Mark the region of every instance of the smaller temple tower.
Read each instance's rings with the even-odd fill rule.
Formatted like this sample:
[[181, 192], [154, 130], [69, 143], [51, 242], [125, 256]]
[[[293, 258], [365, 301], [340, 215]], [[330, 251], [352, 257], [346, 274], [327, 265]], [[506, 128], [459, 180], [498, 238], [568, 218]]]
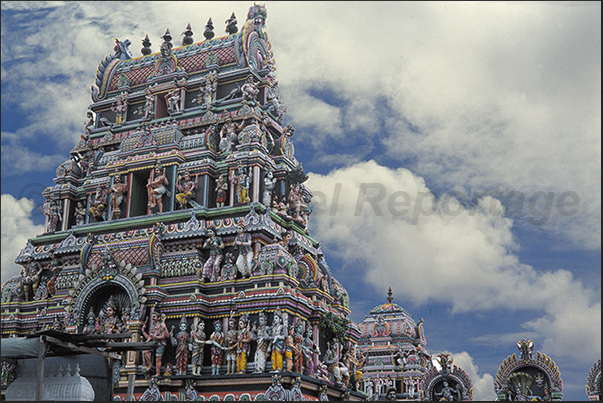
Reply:
[[550, 400], [557, 401], [563, 399], [563, 383], [560, 372], [555, 362], [548, 356], [538, 351], [535, 359], [533, 354], [535, 341], [524, 338], [516, 343], [521, 355], [518, 359], [515, 353], [507, 357], [501, 364], [497, 372], [494, 385], [498, 400]]
[[588, 375], [587, 380], [585, 387], [586, 393], [590, 401], [601, 401], [601, 358], [596, 362], [595, 362]]

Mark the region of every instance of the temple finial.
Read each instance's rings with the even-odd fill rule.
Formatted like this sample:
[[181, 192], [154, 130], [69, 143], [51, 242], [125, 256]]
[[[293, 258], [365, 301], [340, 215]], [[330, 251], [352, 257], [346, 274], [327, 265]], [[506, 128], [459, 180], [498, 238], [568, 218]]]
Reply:
[[393, 288], [389, 287], [387, 300], [390, 305], [393, 301], [393, 294], [392, 289]]

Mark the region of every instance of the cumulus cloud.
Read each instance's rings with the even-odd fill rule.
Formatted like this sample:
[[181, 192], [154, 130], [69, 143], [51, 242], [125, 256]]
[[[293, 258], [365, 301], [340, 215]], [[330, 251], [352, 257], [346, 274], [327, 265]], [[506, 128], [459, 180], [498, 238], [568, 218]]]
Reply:
[[[290, 109], [286, 118], [298, 128], [296, 136], [317, 153], [313, 162], [327, 169], [343, 165], [340, 158], [329, 159], [324, 152], [341, 155], [347, 162], [365, 158], [369, 154], [406, 164], [420, 175], [447, 189], [488, 190], [499, 185], [526, 193], [575, 191], [581, 199], [578, 214], [569, 218], [557, 214], [540, 227], [571, 241], [574, 248], [600, 249], [600, 4], [500, 3], [378, 3], [304, 2], [268, 3], [267, 30], [273, 46], [283, 99]], [[241, 27], [250, 4], [246, 2], [152, 2], [141, 8], [137, 3], [113, 3], [110, 9], [97, 2], [3, 2], [2, 100], [27, 112], [29, 123], [17, 133], [23, 141], [39, 135], [53, 139], [67, 152], [80, 137], [97, 63], [112, 50], [114, 37], [132, 40], [132, 53], [138, 57], [140, 40], [148, 33], [156, 51], [166, 28], [170, 28], [177, 44], [184, 25], [190, 21], [198, 41], [205, 23], [212, 16], [218, 35], [224, 32], [219, 23], [235, 11]]]
[[2, 251], [1, 254], [1, 277], [4, 282], [13, 276], [18, 275], [22, 267], [14, 263], [14, 261], [21, 250], [25, 247], [28, 239], [37, 236], [43, 232], [43, 225], [34, 225], [31, 217], [34, 204], [31, 200], [24, 198], [17, 200], [12, 196], [4, 193], [1, 197], [1, 219], [2, 223], [1, 236]]
[[[495, 3], [456, 3], [447, 5], [396, 3], [375, 7], [371, 4], [341, 8], [334, 4], [314, 5], [317, 15], [337, 15], [338, 19], [302, 19], [272, 30], [284, 92], [293, 87], [291, 95], [294, 101], [307, 95], [324, 94], [318, 103], [330, 98], [338, 112], [337, 119], [327, 114], [313, 113], [314, 105], [302, 101], [291, 116], [301, 130], [300, 137], [312, 142], [318, 152], [326, 145], [345, 149], [348, 144], [367, 140], [384, 147], [383, 156], [402, 163], [444, 189], [489, 190], [499, 185], [531, 195], [536, 191], [554, 192], [557, 196], [567, 191], [576, 192], [580, 199], [579, 212], [570, 218], [555, 214], [534, 232], [544, 228], [577, 248], [600, 249], [600, 148], [601, 143], [600, 60], [600, 5], [590, 4], [571, 5]], [[341, 125], [344, 136], [333, 135], [337, 130], [332, 125]], [[354, 107], [360, 102], [380, 107]], [[328, 160], [318, 159], [313, 162], [328, 166]], [[372, 30], [378, 30], [379, 36], [366, 36]], [[272, 6], [281, 17], [286, 11]]]
[[494, 391], [494, 377], [488, 373], [481, 375], [478, 373], [479, 367], [475, 364], [473, 359], [469, 353], [464, 351], [460, 353], [452, 353], [453, 365], [455, 365], [462, 369], [468, 376], [471, 380], [473, 385], [473, 401], [494, 401], [496, 397]]
[[[311, 223], [312, 232], [343, 262], [344, 269], [359, 271], [354, 273], [383, 293], [391, 286], [418, 305], [432, 302], [450, 304], [452, 313], [471, 312], [485, 312], [502, 309], [517, 310], [533, 310], [535, 318], [521, 325], [538, 335], [549, 350], [562, 355], [578, 356], [585, 360], [600, 352], [600, 299], [596, 291], [576, 280], [568, 270], [539, 271], [519, 261], [513, 233], [513, 220], [504, 215], [504, 207], [494, 197], [486, 196], [469, 206], [461, 204], [453, 195], [434, 196], [422, 178], [405, 169], [391, 169], [370, 161], [333, 171], [327, 175], [311, 174], [307, 184], [314, 191], [316, 208]], [[577, 341], [586, 348], [578, 354], [574, 346]]]

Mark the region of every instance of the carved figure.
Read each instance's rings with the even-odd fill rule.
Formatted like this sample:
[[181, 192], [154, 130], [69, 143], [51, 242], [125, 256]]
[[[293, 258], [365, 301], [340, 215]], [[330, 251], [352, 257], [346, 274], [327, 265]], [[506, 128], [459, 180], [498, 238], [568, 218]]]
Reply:
[[87, 143], [89, 139], [91, 132], [94, 128], [94, 117], [93, 112], [89, 111], [86, 113], [87, 119], [84, 124], [84, 135], [81, 136], [81, 139], [85, 141]]
[[85, 225], [86, 209], [85, 207], [81, 201], [78, 201], [75, 209], [75, 213], [76, 225]]
[[[172, 332], [173, 330], [173, 325], [170, 335], [172, 346], [176, 348], [176, 371], [177, 375], [186, 375], [188, 364], [189, 354], [189, 341], [190, 335], [188, 332], [188, 324], [185, 315], [182, 315], [179, 326], [179, 332], [174, 336]], [[192, 345], [190, 347], [192, 350]]]
[[238, 126], [234, 122], [231, 116], [228, 116], [225, 123], [220, 131], [220, 140], [219, 149], [221, 153], [227, 155], [234, 151], [237, 140], [237, 130], [240, 131], [243, 127], [245, 121], [241, 121]]
[[313, 331], [311, 326], [308, 326], [306, 332], [306, 336], [303, 340], [302, 345], [302, 350], [304, 358], [304, 375], [315, 376], [315, 366], [314, 362], [315, 358], [320, 354], [320, 351], [316, 345], [312, 337], [313, 335]]
[[304, 339], [303, 335], [304, 331], [304, 322], [299, 319], [295, 326], [295, 332], [293, 336], [293, 367], [294, 371], [299, 373], [303, 373], [303, 365], [304, 361], [303, 348], [302, 346]]
[[520, 360], [525, 361], [527, 361], [533, 358], [534, 342], [533, 340], [528, 340], [524, 338], [520, 341], [517, 342], [517, 347], [520, 352], [521, 352], [521, 356]]
[[58, 228], [59, 222], [62, 222], [62, 217], [61, 208], [58, 202], [54, 199], [46, 200], [42, 207], [38, 208], [47, 216], [48, 225], [47, 223], [47, 232], [55, 232]]
[[[146, 339], [147, 342], [154, 341], [158, 343], [155, 354], [156, 364], [156, 371], [155, 376], [160, 376], [162, 358], [167, 342], [167, 340], [170, 335], [165, 324], [163, 319], [157, 310], [154, 310], [152, 316], [152, 320], [150, 332], [148, 333], [144, 330], [145, 326], [143, 326], [143, 335]], [[151, 355], [151, 350], [144, 351], [145, 360], [147, 365], [147, 369], [150, 373], [152, 364]]]
[[259, 327], [256, 328], [255, 322], [252, 329], [252, 334], [253, 338], [256, 342], [256, 350], [254, 358], [255, 368], [254, 373], [260, 373], [264, 372], [267, 354], [270, 354], [270, 343], [271, 339], [270, 334], [270, 330], [267, 324], [267, 319], [264, 309], [259, 314]]
[[252, 75], [249, 75], [245, 83], [241, 88], [241, 89], [243, 93], [243, 100], [246, 101], [256, 101], [259, 90], [254, 80]]
[[247, 315], [244, 314], [239, 317], [239, 324], [237, 336], [237, 355], [236, 357], [237, 373], [242, 374], [246, 373], [249, 351], [250, 353], [250, 344], [252, 340], [252, 336], [250, 328], [249, 321]]
[[[450, 401], [459, 400], [458, 397], [458, 388], [454, 388], [450, 387], [447, 381], [443, 381], [443, 386], [440, 392], [434, 392], [434, 394], [438, 397], [440, 401]], [[521, 393], [521, 390], [518, 391]]]
[[228, 184], [225, 179], [224, 176], [219, 176], [216, 183], [216, 207], [224, 207], [226, 199], [228, 195]]
[[113, 186], [111, 188], [111, 192], [112, 196], [111, 203], [112, 208], [111, 215], [111, 219], [120, 218], [121, 214], [121, 209], [120, 207], [124, 200], [128, 192], [128, 183], [122, 181], [121, 175], [116, 175], [115, 177]]
[[231, 181], [236, 188], [237, 203], [242, 204], [247, 204], [250, 202], [249, 193], [249, 188], [251, 181], [251, 168], [248, 176], [241, 164], [240, 166], [239, 164], [236, 175], [233, 170], [232, 172]]
[[[191, 178], [190, 174], [187, 170], [182, 178], [179, 175], [176, 185], [177, 190], [181, 193], [176, 193], [176, 198], [179, 203], [181, 208], [183, 209], [187, 207], [188, 203], [195, 195], [195, 191], [197, 187], [198, 183], [198, 175], [195, 176], [195, 181], [193, 182]], [[183, 180], [181, 184], [180, 182], [181, 178]]]
[[108, 204], [108, 195], [106, 187], [100, 184], [96, 187], [96, 192], [90, 195], [89, 205], [90, 205], [89, 211], [91, 215], [97, 219], [104, 219], [105, 210]]
[[234, 374], [236, 371], [236, 363], [238, 343], [238, 332], [237, 332], [235, 320], [232, 312], [228, 321], [228, 330], [225, 337], [225, 350], [227, 365], [227, 370], [226, 374]]
[[212, 344], [211, 351], [212, 375], [219, 375], [219, 370], [223, 359], [225, 347], [223, 347], [224, 339], [224, 335], [222, 331], [222, 322], [219, 320], [214, 320], [214, 332], [210, 336], [210, 340], [206, 343]]
[[97, 319], [94, 313], [91, 308], [87, 316], [87, 322], [86, 324], [83, 328], [82, 333], [87, 334], [97, 334], [100, 329], [96, 326]]
[[276, 178], [273, 177], [273, 175], [272, 171], [268, 171], [264, 180], [263, 200], [263, 204], [267, 207], [271, 207], [272, 192], [276, 184]]
[[202, 276], [204, 281], [207, 277], [212, 282], [217, 281], [218, 277], [220, 274], [220, 267], [223, 257], [222, 250], [225, 246], [221, 238], [215, 234], [215, 230], [211, 228], [208, 229], [209, 236], [203, 244], [203, 249], [210, 248], [210, 257], [204, 265]]
[[162, 199], [163, 195], [167, 193], [167, 187], [169, 184], [168, 180], [161, 165], [157, 165], [155, 168], [154, 175], [151, 176], [147, 184], [148, 200], [149, 200], [148, 205], [150, 209], [155, 207], [157, 204], [159, 207], [159, 213], [163, 212], [163, 208]]
[[24, 297], [25, 301], [30, 301], [35, 295], [36, 290], [40, 281], [43, 269], [39, 263], [33, 260], [30, 254], [26, 258], [25, 268], [21, 270], [21, 274], [20, 285], [16, 288], [21, 290], [22, 294], [19, 295], [19, 291], [16, 292], [17, 296], [22, 296]]
[[292, 325], [288, 330], [288, 334], [285, 339], [285, 352], [286, 368], [288, 372], [291, 372], [293, 368], [294, 354], [296, 351], [296, 347], [294, 341], [294, 336], [295, 330]]
[[110, 334], [121, 333], [123, 328], [123, 324], [120, 319], [118, 315], [118, 311], [119, 309], [116, 301], [114, 298], [110, 298], [107, 304], [106, 309], [106, 317], [103, 318], [101, 313], [100, 322], [100, 333], [106, 334]]
[[270, 347], [272, 351], [271, 359], [274, 372], [278, 372], [282, 370], [283, 364], [283, 356], [285, 344], [285, 328], [282, 322], [282, 318], [280, 309], [278, 307], [274, 314], [273, 321], [271, 327], [271, 334], [272, 338], [271, 342]]
[[201, 319], [197, 325], [196, 330], [192, 328], [190, 336], [192, 348], [191, 356], [192, 370], [193, 375], [201, 376], [204, 356], [204, 352], [205, 344], [207, 343], [206, 339], [206, 335], [204, 331], [205, 327], [205, 323]]
[[116, 125], [121, 125], [125, 121], [128, 102], [127, 97], [127, 93], [121, 93], [117, 98], [115, 104], [111, 106], [111, 110], [116, 113]]
[[154, 96], [148, 86], [145, 90], [145, 96], [144, 115], [143, 120], [152, 119], [154, 112], [154, 104], [155, 100]]
[[165, 96], [166, 103], [168, 107], [169, 114], [173, 114], [180, 111], [181, 90], [178, 86], [168, 92]]
[[245, 231], [244, 225], [242, 223], [237, 226], [238, 232], [235, 238], [234, 243], [238, 250], [238, 257], [236, 261], [236, 265], [238, 270], [244, 278], [250, 277], [253, 258], [254, 256], [252, 245], [251, 235]]
[[203, 84], [200, 89], [202, 96], [203, 103], [207, 106], [208, 110], [214, 101], [215, 103], [218, 84], [217, 75], [214, 70], [213, 72], [208, 73], [205, 78]]

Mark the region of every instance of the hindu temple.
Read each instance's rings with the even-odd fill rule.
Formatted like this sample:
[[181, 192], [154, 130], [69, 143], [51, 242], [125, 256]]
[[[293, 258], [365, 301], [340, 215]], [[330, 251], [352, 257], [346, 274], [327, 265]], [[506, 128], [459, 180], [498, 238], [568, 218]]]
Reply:
[[[92, 387], [99, 400], [289, 400], [360, 400], [364, 396], [344, 383], [341, 374], [323, 360], [324, 353], [352, 351], [359, 337], [358, 327], [346, 319], [350, 313], [348, 294], [332, 274], [318, 241], [311, 237], [307, 228], [312, 196], [301, 162], [295, 158], [294, 127], [285, 121], [286, 108], [280, 96], [275, 57], [265, 28], [267, 9], [254, 3], [241, 24], [233, 13], [222, 28], [215, 27], [210, 17], [200, 36], [188, 24], [181, 39], [173, 38], [168, 27], [155, 52], [148, 34], [142, 40], [141, 57], [132, 55], [130, 39], [115, 40], [112, 51], [100, 59], [96, 72], [91, 72], [91, 101], [81, 136], [65, 162], [57, 166], [55, 182], [44, 190], [45, 233], [29, 240], [14, 261], [24, 267], [20, 275], [5, 281], [2, 287], [3, 398], [45, 399], [56, 394], [56, 377], [84, 384], [77, 393], [88, 398]], [[84, 354], [100, 356], [97, 373], [91, 374], [77, 357]], [[15, 371], [29, 360], [38, 362], [27, 371]], [[85, 378], [105, 378], [105, 385], [81, 381]], [[69, 370], [60, 357], [70, 356]]]

